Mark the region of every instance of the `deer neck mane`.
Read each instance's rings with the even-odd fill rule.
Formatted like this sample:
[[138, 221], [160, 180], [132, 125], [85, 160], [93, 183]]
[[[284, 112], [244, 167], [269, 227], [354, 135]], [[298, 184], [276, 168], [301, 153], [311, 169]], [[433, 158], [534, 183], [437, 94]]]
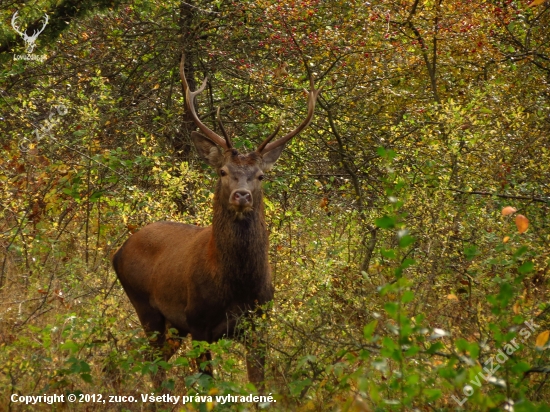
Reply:
[[235, 216], [235, 212], [222, 205], [219, 196], [214, 197], [214, 212], [212, 226], [211, 248], [213, 248], [218, 270], [224, 280], [234, 290], [250, 289], [256, 283], [263, 283], [253, 281], [264, 279], [269, 272], [268, 253], [269, 246], [267, 228], [266, 228], [262, 195], [260, 194], [254, 201], [254, 209], [240, 219]]

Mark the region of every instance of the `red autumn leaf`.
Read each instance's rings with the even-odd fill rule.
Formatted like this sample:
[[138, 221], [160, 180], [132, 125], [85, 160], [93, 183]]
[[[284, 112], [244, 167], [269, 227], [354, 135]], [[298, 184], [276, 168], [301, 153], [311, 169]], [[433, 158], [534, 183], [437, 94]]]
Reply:
[[518, 231], [520, 234], [526, 232], [528, 228], [529, 224], [529, 220], [523, 215], [517, 215], [515, 220]]
[[512, 214], [516, 212], [518, 210], [510, 206], [507, 206], [502, 209], [502, 216], [507, 216]]

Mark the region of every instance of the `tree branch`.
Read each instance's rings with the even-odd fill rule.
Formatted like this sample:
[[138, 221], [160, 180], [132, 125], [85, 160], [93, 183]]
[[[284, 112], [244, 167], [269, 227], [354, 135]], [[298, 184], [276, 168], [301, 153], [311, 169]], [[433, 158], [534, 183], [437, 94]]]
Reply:
[[463, 194], [473, 195], [492, 196], [503, 198], [511, 199], [524, 200], [529, 200], [535, 202], [550, 203], [550, 198], [545, 199], [541, 197], [525, 196], [519, 195], [510, 195], [493, 193], [485, 191], [465, 191], [457, 189], [448, 188], [444, 190], [446, 190], [455, 192]]

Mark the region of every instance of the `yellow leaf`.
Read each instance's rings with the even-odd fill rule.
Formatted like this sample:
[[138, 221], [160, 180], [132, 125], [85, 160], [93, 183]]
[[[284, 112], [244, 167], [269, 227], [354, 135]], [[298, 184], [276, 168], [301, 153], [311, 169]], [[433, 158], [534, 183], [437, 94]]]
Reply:
[[510, 239], [510, 238], [509, 236], [505, 236], [503, 239], [503, 243], [507, 243]]
[[550, 337], [550, 330], [547, 330], [542, 332], [537, 336], [536, 341], [536, 346], [539, 348], [543, 348], [548, 341]]
[[520, 305], [519, 302], [516, 302], [513, 306], [512, 308], [514, 313], [517, 314], [519, 314], [520, 309]]
[[457, 296], [454, 294], [449, 294], [448, 296], [447, 294], [447, 299], [451, 300], [455, 300], [457, 301], [459, 300]]
[[529, 224], [529, 220], [523, 215], [517, 215], [515, 221], [518, 231], [520, 234], [526, 232], [528, 228]]
[[512, 214], [516, 212], [517, 209], [514, 208], [510, 206], [507, 206], [502, 209], [502, 216], [507, 216]]
[[311, 400], [306, 403], [306, 404], [302, 406], [301, 410], [304, 411], [308, 411], [315, 410], [315, 404]]
[[535, 0], [531, 2], [531, 3], [527, 6], [532, 7], [543, 4], [546, 0]]

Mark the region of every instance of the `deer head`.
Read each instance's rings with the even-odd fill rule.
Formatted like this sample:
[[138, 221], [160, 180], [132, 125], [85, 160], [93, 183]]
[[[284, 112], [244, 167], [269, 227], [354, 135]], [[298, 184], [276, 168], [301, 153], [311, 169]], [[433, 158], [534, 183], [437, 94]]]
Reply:
[[16, 11], [12, 17], [11, 23], [14, 30], [22, 37], [26, 44], [26, 53], [31, 54], [34, 49], [36, 40], [39, 34], [43, 32], [47, 24], [48, 24], [49, 18], [47, 14], [44, 14], [44, 19], [43, 23], [42, 28], [38, 30], [34, 30], [31, 36], [27, 35], [26, 31], [22, 31], [18, 26], [17, 21], [18, 17], [18, 11]]
[[195, 97], [205, 89], [207, 82], [206, 77], [199, 89], [193, 92], [189, 89], [184, 70], [184, 58], [182, 57], [180, 68], [180, 75], [186, 98], [187, 107], [195, 123], [202, 133], [192, 132], [191, 137], [200, 157], [217, 171], [219, 176], [218, 188], [216, 194], [219, 202], [223, 204], [222, 208], [234, 211], [236, 217], [241, 219], [261, 205], [261, 182], [264, 172], [270, 170], [279, 157], [286, 144], [295, 136], [307, 127], [313, 117], [316, 101], [321, 89], [315, 89], [313, 78], [310, 74], [310, 90], [308, 94], [308, 112], [306, 117], [298, 127], [284, 136], [271, 143], [280, 129], [280, 124], [258, 147], [255, 151], [247, 154], [241, 154], [234, 146], [221, 121], [220, 109], [217, 110], [217, 117], [223, 137], [214, 132], [201, 121], [195, 110]]

